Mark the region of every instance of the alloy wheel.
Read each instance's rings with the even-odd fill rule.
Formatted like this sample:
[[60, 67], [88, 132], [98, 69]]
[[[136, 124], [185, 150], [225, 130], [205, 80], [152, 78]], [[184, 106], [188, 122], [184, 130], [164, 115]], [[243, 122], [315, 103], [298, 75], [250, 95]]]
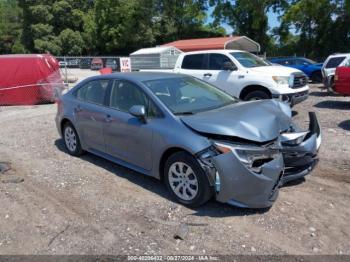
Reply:
[[183, 200], [187, 201], [191, 201], [197, 196], [198, 192], [198, 181], [196, 175], [190, 166], [182, 162], [174, 162], [170, 167], [168, 173], [168, 178], [170, 186], [172, 190], [176, 195], [178, 197]]
[[65, 139], [65, 143], [69, 151], [73, 152], [76, 151], [77, 147], [77, 140], [76, 135], [73, 129], [69, 126], [65, 128], [64, 135]]

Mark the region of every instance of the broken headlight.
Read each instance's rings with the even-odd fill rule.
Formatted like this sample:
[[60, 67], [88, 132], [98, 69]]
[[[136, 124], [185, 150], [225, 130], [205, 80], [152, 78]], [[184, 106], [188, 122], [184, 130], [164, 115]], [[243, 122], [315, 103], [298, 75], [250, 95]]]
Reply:
[[261, 147], [249, 145], [240, 145], [230, 144], [222, 142], [214, 142], [215, 145], [218, 151], [222, 153], [226, 153], [231, 152], [250, 170], [256, 173], [261, 173], [261, 169], [264, 164], [271, 161], [281, 155], [280, 150], [276, 143], [265, 147], [261, 146]]
[[308, 132], [297, 132], [293, 133], [282, 133], [280, 136], [280, 140], [282, 144], [282, 145], [289, 146], [293, 146], [298, 145], [304, 141], [304, 139]]

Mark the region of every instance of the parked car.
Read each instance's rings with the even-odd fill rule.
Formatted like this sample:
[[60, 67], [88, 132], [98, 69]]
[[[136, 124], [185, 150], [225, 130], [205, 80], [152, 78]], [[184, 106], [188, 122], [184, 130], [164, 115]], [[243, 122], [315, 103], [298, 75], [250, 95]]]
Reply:
[[334, 92], [347, 96], [349, 96], [350, 94], [350, 59], [344, 66], [338, 67], [336, 69], [334, 80], [334, 86], [333, 88]]
[[243, 100], [254, 100], [276, 98], [288, 102], [292, 105], [296, 104], [307, 99], [309, 91], [307, 76], [299, 70], [280, 66], [273, 66], [268, 62], [250, 53], [237, 50], [207, 50], [201, 51], [181, 53], [178, 58], [174, 70], [142, 70], [145, 71], [156, 71], [180, 73], [196, 77], [214, 85], [226, 92]]
[[91, 62], [91, 70], [99, 70], [103, 68], [103, 60], [100, 58], [93, 58]]
[[69, 64], [65, 61], [59, 61], [59, 67], [62, 68], [69, 66], [67, 65]]
[[310, 59], [309, 59], [302, 57], [277, 57], [275, 58], [270, 58], [269, 61], [273, 63], [276, 63], [285, 66], [295, 68], [305, 73], [312, 82], [319, 83], [323, 82], [322, 81], [322, 76], [321, 69], [323, 64], [322, 63], [318, 63]]
[[66, 60], [67, 64], [67, 67], [72, 68], [78, 68], [79, 66], [79, 59], [68, 59]]
[[334, 54], [329, 56], [324, 63], [322, 69], [323, 80], [324, 86], [330, 91], [334, 90], [333, 89], [335, 72], [337, 67], [342, 66], [348, 63], [350, 59], [350, 53], [345, 53], [343, 54]]
[[105, 67], [113, 69], [111, 70], [113, 71], [120, 71], [120, 67], [119, 58], [107, 58], [106, 62], [106, 66]]
[[91, 67], [91, 60], [93, 59], [89, 58], [81, 58], [79, 62], [79, 68], [82, 69], [90, 69]]
[[[190, 206], [197, 206], [203, 204], [213, 196], [218, 201], [242, 207], [257, 208], [270, 207], [276, 199], [285, 169], [285, 164], [295, 164], [293, 171], [289, 170], [290, 175], [302, 176], [298, 160], [307, 159], [314, 163], [321, 140], [320, 129], [315, 115], [311, 118], [310, 131], [301, 131], [291, 120], [291, 109], [287, 104], [277, 100], [267, 100], [244, 102], [227, 94], [215, 87], [201, 80], [181, 74], [134, 72], [132, 73], [118, 73], [91, 77], [83, 81], [64, 95], [58, 103], [56, 122], [59, 133], [63, 136], [68, 153], [75, 156], [81, 155], [85, 150], [104, 158], [150, 176], [164, 180], [173, 197], [180, 203]], [[311, 168], [305, 167], [309, 173]], [[286, 165], [288, 169], [294, 167]]]

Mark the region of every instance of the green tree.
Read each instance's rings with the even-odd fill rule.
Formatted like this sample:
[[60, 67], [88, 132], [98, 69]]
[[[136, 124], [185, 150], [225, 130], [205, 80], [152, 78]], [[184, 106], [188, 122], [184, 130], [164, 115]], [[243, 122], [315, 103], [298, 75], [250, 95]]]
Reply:
[[204, 0], [157, 0], [156, 5], [158, 16], [157, 23], [159, 27], [158, 43], [162, 43], [181, 39], [196, 38], [218, 36], [223, 36], [226, 32], [221, 26], [212, 24], [206, 25], [205, 24], [207, 17], [208, 1]]
[[20, 43], [21, 30], [20, 11], [21, 11], [17, 5], [16, 1], [12, 0], [2, 0], [0, 3], [0, 54], [7, 53], [12, 53], [12, 48], [16, 43], [16, 50], [22, 53], [25, 51], [23, 47]]
[[155, 44], [154, 17], [154, 6], [152, 0], [147, 1], [129, 0], [95, 0], [93, 22], [89, 21], [87, 28], [98, 41], [95, 42], [96, 48], [99, 53], [109, 54], [114, 53], [118, 50], [126, 54], [131, 51], [142, 46], [149, 46]]
[[60, 33], [58, 37], [58, 41], [60, 44], [61, 49], [61, 53], [64, 55], [71, 55], [73, 56], [82, 54], [84, 49], [84, 42], [80, 32], [71, 30], [72, 29], [65, 29]]
[[298, 40], [295, 47], [295, 52], [299, 54], [305, 54], [310, 57], [314, 58], [327, 56], [330, 54], [334, 41], [334, 30], [338, 30], [334, 26], [334, 18], [341, 7], [339, 5], [339, 1], [325, 0], [300, 0], [291, 2], [284, 15], [283, 14], [280, 30], [282, 38], [281, 39], [283, 43], [285, 41], [284, 37], [288, 36], [288, 32], [293, 28], [298, 36]]
[[271, 44], [270, 37], [268, 34], [269, 27], [268, 26], [268, 19], [267, 14], [269, 10], [279, 11], [283, 9], [286, 4], [284, 0], [238, 0], [234, 1], [220, 0], [210, 0], [210, 5], [214, 6], [213, 16], [217, 24], [224, 22], [230, 25], [233, 29], [234, 34], [247, 36], [258, 42], [261, 46], [263, 51], [269, 49]]

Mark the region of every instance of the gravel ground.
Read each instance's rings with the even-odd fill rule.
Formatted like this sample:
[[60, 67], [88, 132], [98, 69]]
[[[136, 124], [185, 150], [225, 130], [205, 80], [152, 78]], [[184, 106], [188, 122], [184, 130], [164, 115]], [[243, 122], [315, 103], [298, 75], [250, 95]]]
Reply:
[[178, 254], [350, 254], [350, 98], [328, 95], [314, 85], [308, 100], [294, 108], [296, 121], [302, 126], [308, 126], [307, 111], [316, 111], [322, 126], [323, 138], [319, 165], [306, 180], [291, 184], [281, 189], [278, 200], [270, 210], [254, 210], [240, 209], [212, 201], [198, 209], [190, 209], [171, 201], [164, 185], [160, 182], [104, 160], [90, 154], [75, 158], [68, 155], [56, 130], [54, 120], [56, 105], [48, 105], [0, 108], [0, 162], [8, 162], [12, 168], [0, 176], [0, 254]]

